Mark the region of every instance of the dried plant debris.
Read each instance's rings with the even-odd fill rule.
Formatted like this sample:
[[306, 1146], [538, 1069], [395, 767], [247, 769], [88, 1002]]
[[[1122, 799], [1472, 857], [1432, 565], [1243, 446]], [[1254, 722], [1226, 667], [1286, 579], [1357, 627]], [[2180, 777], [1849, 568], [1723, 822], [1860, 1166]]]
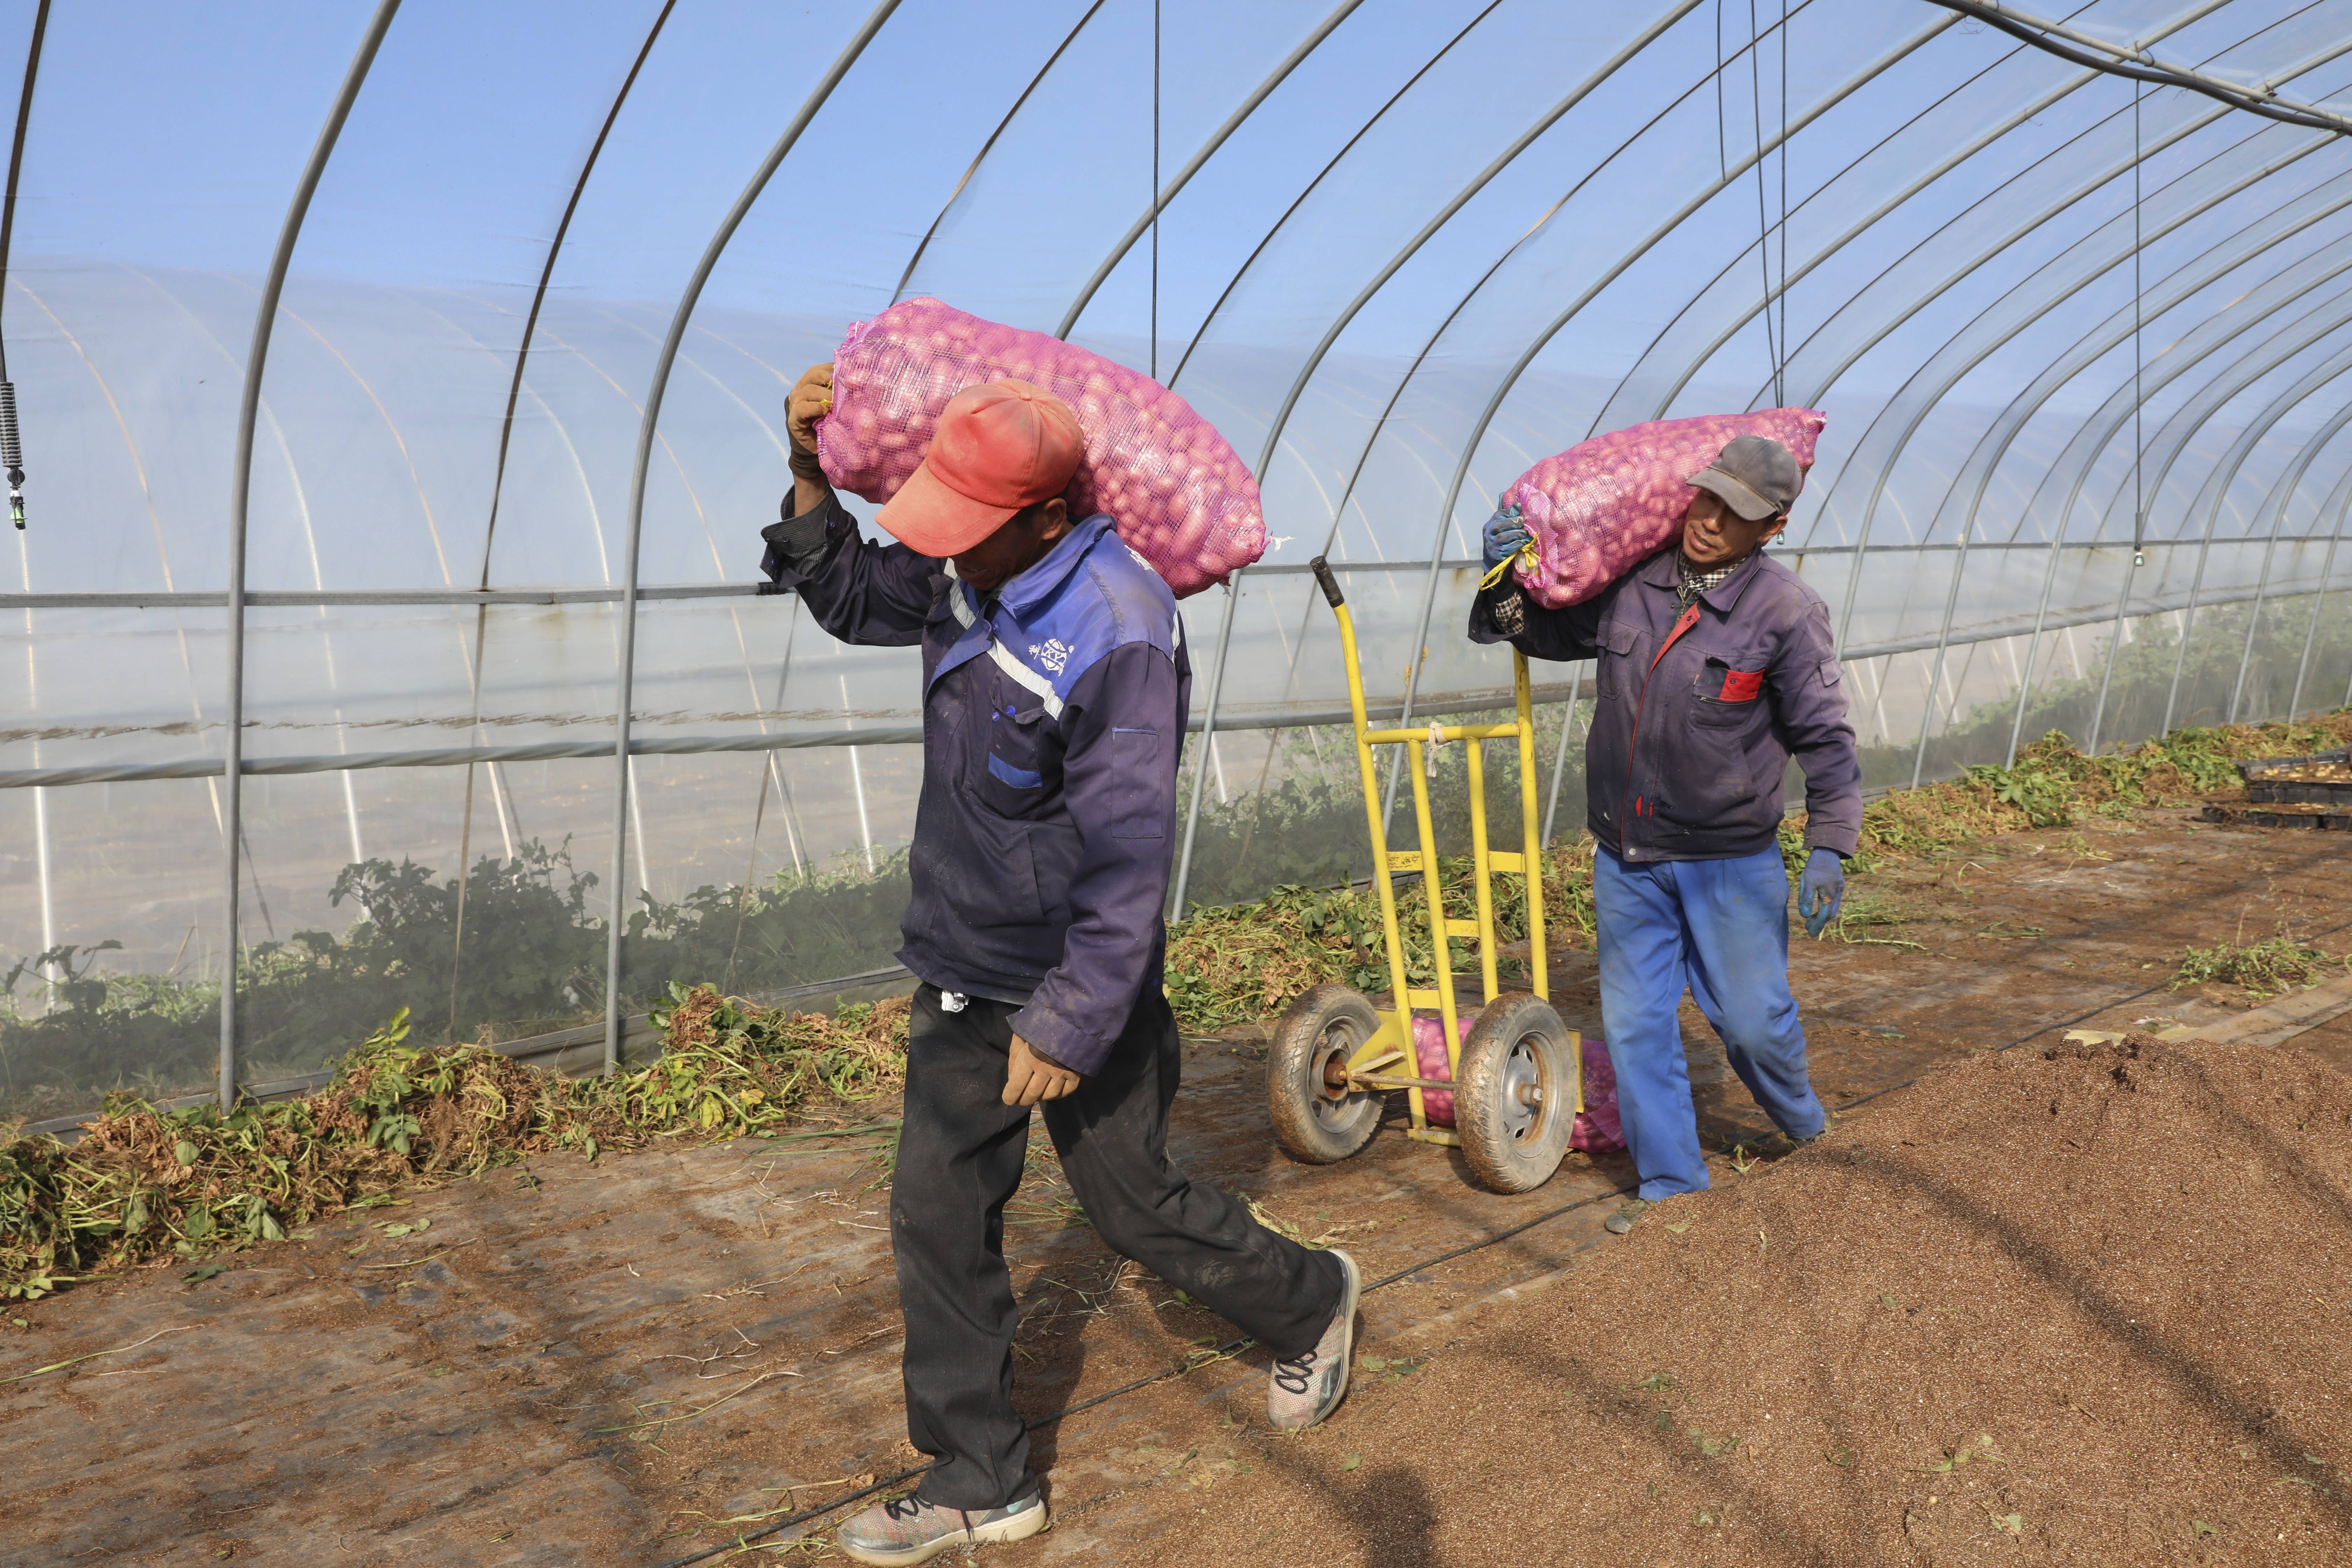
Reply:
[[2193, 984], [2211, 983], [2238, 985], [2252, 1000], [2257, 1002], [2314, 985], [2352, 969], [2352, 957], [2330, 955], [2312, 943], [2290, 936], [2283, 927], [2274, 936], [2252, 943], [2222, 942], [2210, 948], [2188, 948], [2169, 988], [2176, 991]]
[[707, 987], [673, 986], [667, 1005], [654, 1013], [667, 1047], [648, 1067], [606, 1079], [572, 1079], [521, 1064], [484, 1045], [410, 1047], [405, 1010], [345, 1058], [330, 1085], [299, 1100], [173, 1111], [129, 1098], [110, 1102], [72, 1145], [47, 1136], [19, 1136], [0, 1145], [0, 1297], [38, 1297], [71, 1281], [170, 1254], [191, 1258], [227, 1246], [283, 1239], [289, 1228], [383, 1194], [415, 1177], [468, 1176], [551, 1149], [595, 1154], [662, 1137], [723, 1138], [784, 1128], [815, 1100], [861, 1100], [902, 1083], [909, 1004], [905, 998], [845, 1007], [831, 1017], [761, 1007]]

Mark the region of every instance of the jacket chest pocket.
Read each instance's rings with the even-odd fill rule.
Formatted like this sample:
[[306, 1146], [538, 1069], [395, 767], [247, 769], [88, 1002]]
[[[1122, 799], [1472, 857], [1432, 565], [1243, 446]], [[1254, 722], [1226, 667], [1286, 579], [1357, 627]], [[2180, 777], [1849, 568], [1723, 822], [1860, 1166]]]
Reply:
[[1046, 723], [1044, 704], [1034, 694], [999, 679], [986, 730], [986, 742], [975, 786], [987, 807], [1006, 817], [1031, 818], [1038, 816], [1048, 800], [1057, 793], [1059, 762], [1053, 727]]
[[1742, 728], [1768, 709], [1763, 691], [1769, 660], [1761, 651], [1708, 652], [1692, 687], [1693, 723], [1701, 729], [1726, 730]]
[[1636, 623], [1614, 618], [1601, 622], [1596, 632], [1597, 666], [1596, 690], [1602, 700], [1631, 699], [1640, 689], [1641, 664], [1650, 638]]

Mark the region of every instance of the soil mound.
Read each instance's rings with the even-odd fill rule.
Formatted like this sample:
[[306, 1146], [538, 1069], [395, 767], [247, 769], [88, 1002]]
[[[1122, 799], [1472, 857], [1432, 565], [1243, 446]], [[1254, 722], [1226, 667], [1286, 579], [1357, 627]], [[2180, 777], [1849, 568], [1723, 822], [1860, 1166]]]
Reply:
[[1716, 1189], [1663, 1204], [1574, 1279], [1486, 1323], [1392, 1390], [1361, 1390], [1324, 1430], [1262, 1444], [1265, 1462], [1226, 1486], [1151, 1561], [1366, 1564], [1889, 1564], [2345, 1563], [2352, 1555], [2352, 1079], [2298, 1052], [2133, 1037], [2122, 1044], [1979, 1056], [1938, 1071], [1802, 1152]]

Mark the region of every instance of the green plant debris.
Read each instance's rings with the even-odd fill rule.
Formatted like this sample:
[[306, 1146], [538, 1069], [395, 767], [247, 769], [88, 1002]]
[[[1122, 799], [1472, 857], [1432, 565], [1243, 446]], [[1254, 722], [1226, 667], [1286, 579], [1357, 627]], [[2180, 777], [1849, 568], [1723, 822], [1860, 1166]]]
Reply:
[[1360, 1468], [1363, 1459], [1360, 1454], [1350, 1454], [1344, 1457], [1340, 1467], [1343, 1471], [1353, 1471]]
[[[1977, 764], [1941, 783], [1893, 790], [1865, 805], [1858, 854], [1848, 871], [1866, 874], [1886, 860], [1933, 855], [1973, 840], [2020, 829], [2072, 826], [2088, 818], [2114, 818], [2139, 806], [2184, 804], [2240, 786], [2235, 763], [2247, 758], [2309, 753], [2341, 746], [2352, 738], [2352, 710], [2309, 721], [2183, 728], [2130, 748], [2090, 757], [2057, 729], [2021, 750], [2013, 767]], [[1801, 844], [1802, 816], [1783, 825], [1783, 852]], [[2011, 716], [2005, 707], [1997, 717], [2005, 731]]]
[[2352, 956], [2331, 956], [2312, 944], [2288, 936], [2283, 927], [2276, 935], [2252, 943], [2222, 942], [2208, 949], [2189, 948], [2169, 987], [2173, 990], [2208, 982], [2239, 985], [2255, 1002], [2315, 984], [2331, 973], [2352, 969]]
[[[1202, 910], [1170, 930], [1167, 993], [1181, 1026], [1190, 1030], [1208, 1030], [1277, 1014], [1295, 997], [1317, 984], [1339, 981], [1372, 994], [1390, 989], [1379, 896], [1373, 886], [1316, 890], [1286, 885], [1255, 902]], [[1581, 837], [1549, 847], [1543, 870], [1547, 946], [1556, 950], [1591, 942], [1592, 930], [1591, 841]], [[1397, 913], [1410, 984], [1433, 985], [1436, 978], [1426, 899], [1416, 878], [1396, 881]], [[1496, 873], [1492, 881], [1497, 942], [1523, 942], [1528, 934], [1523, 879], [1517, 873]], [[1468, 857], [1440, 857], [1440, 884], [1448, 910], [1457, 919], [1475, 908], [1474, 867]], [[1449, 960], [1457, 971], [1475, 955], [1467, 939], [1449, 939]]]
[[[667, 1047], [648, 1067], [606, 1079], [572, 1079], [520, 1064], [484, 1045], [410, 1047], [404, 1009], [341, 1060], [330, 1085], [295, 1100], [169, 1111], [140, 1100], [112, 1099], [71, 1146], [47, 1136], [19, 1136], [0, 1144], [0, 1297], [37, 1297], [93, 1270], [117, 1270], [165, 1252], [186, 1256], [286, 1237], [287, 1228], [337, 1210], [387, 1203], [389, 1190], [417, 1176], [467, 1176], [553, 1149], [572, 1149], [593, 1159], [601, 1149], [637, 1147], [656, 1137], [719, 1139], [782, 1128], [817, 1096], [857, 1101], [903, 1081], [908, 1000], [845, 1006], [832, 1017], [763, 1008], [704, 987], [676, 986], [654, 1017]], [[429, 1220], [380, 1225], [388, 1238], [424, 1234]]]
[[1979, 1436], [1972, 1446], [1964, 1446], [1947, 1451], [1942, 1458], [1922, 1468], [1921, 1473], [1937, 1474], [1948, 1474], [1973, 1463], [2007, 1463], [2006, 1459], [1997, 1452], [1990, 1436]]
[[2206, 1521], [2200, 1520], [2192, 1520], [2192, 1536], [2200, 1538], [2216, 1535], [2218, 1532], [2216, 1527]]
[[1742, 1439], [1738, 1436], [1713, 1437], [1696, 1427], [1686, 1429], [1686, 1434], [1693, 1441], [1697, 1452], [1707, 1458], [1726, 1456], [1735, 1451]]

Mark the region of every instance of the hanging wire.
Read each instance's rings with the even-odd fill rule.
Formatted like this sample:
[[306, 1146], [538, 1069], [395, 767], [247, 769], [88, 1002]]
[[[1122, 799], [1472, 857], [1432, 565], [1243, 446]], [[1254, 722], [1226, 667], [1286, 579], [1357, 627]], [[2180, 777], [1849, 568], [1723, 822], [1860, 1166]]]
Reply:
[[[6, 274], [22, 163], [34, 91], [51, 0], [40, 0], [31, 34], [16, 118], [4, 198], [0, 198], [0, 309], [5, 307]], [[21, 532], [26, 526], [22, 488], [25, 478], [14, 386], [6, 369], [5, 334], [0, 334], [0, 466], [5, 466], [10, 513], [15, 528]]]
[[2142, 483], [2144, 455], [2142, 375], [2144, 372], [2142, 260], [2142, 182], [2141, 84], [2135, 80], [2133, 102], [2134, 163], [2133, 230], [2135, 398], [2133, 413], [2135, 447], [2133, 478], [2135, 497], [2133, 567], [2145, 565], [2144, 551], [2146, 517]]
[[1762, 318], [1767, 336], [1768, 358], [1770, 363], [1774, 407], [1781, 405], [1780, 341], [1776, 333], [1772, 315], [1773, 301], [1769, 223], [1767, 204], [1767, 185], [1761, 136], [1760, 31], [1755, 0], [1748, 0], [1751, 26], [1751, 43], [1748, 52], [1751, 68], [1751, 119], [1754, 142], [1757, 148], [1756, 176], [1759, 233], [1759, 267], [1764, 295]]
[[1724, 96], [1723, 0], [1717, 0], [1715, 18], [1717, 65], [1714, 74], [1718, 121], [1718, 177], [1722, 177], [1727, 170], [1727, 113]]
[[[1788, 353], [1788, 0], [1780, 0], [1780, 150], [1777, 153], [1780, 160], [1780, 351]], [[1772, 406], [1788, 406], [1788, 369], [1782, 362], [1773, 362]]]
[[1152, 128], [1150, 311], [1150, 374], [1157, 381], [1158, 326], [1158, 300], [1160, 260], [1160, 216], [1161, 107], [1161, 56], [1160, 0], [1152, 0]]

